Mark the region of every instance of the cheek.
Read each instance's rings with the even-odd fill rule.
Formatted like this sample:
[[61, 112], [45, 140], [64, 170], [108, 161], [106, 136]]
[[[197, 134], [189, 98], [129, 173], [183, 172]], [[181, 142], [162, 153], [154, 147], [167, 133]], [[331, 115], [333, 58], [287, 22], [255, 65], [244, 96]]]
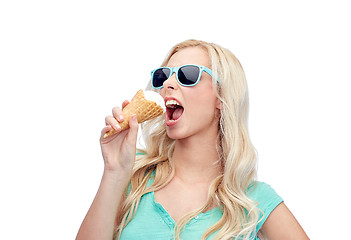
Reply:
[[162, 89], [158, 90], [158, 92], [164, 99], [165, 95], [165, 91], [164, 88], [160, 88]]
[[204, 95], [192, 98], [188, 110], [192, 116], [209, 118], [207, 117], [213, 117], [216, 113], [217, 108], [216, 107], [216, 100], [209, 93], [208, 95]]

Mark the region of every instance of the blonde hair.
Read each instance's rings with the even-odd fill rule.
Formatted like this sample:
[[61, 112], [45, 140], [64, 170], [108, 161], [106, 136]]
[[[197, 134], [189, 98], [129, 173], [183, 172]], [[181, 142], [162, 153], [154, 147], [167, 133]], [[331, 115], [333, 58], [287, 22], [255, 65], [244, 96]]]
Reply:
[[[208, 211], [214, 204], [219, 207], [223, 214], [220, 220], [212, 226], [203, 234], [202, 239], [209, 237], [212, 233], [217, 232], [214, 239], [249, 239], [256, 234], [256, 226], [259, 220], [257, 204], [247, 197], [247, 189], [253, 184], [256, 177], [256, 152], [249, 138], [248, 131], [248, 90], [244, 72], [239, 61], [230, 51], [215, 44], [196, 40], [187, 40], [173, 47], [161, 65], [166, 66], [173, 54], [187, 47], [201, 47], [207, 51], [211, 60], [213, 75], [213, 85], [222, 104], [219, 126], [219, 146], [217, 146], [219, 156], [223, 169], [222, 174], [212, 181], [209, 189], [207, 202], [203, 207], [188, 214], [178, 221], [175, 228], [175, 238], [180, 240], [180, 232], [191, 219], [200, 213]], [[167, 136], [165, 124], [163, 117], [142, 124], [143, 135], [145, 144], [144, 155], [138, 156], [133, 169], [130, 192], [126, 198], [120, 212], [116, 234], [119, 239], [123, 229], [132, 219], [136, 212], [141, 197], [146, 193], [159, 190], [170, 182], [174, 175], [174, 164], [172, 160], [175, 142]], [[152, 184], [147, 187], [147, 183], [151, 173], [155, 171], [155, 178]], [[221, 79], [218, 85], [216, 78]], [[150, 83], [147, 89], [151, 90]]]

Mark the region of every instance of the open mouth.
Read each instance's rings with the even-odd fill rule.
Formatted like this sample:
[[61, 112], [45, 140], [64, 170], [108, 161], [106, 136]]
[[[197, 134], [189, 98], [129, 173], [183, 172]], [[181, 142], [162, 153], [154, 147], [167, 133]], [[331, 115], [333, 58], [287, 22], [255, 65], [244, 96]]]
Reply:
[[178, 120], [179, 120], [183, 113], [184, 109], [180, 104], [180, 103], [175, 100], [168, 100], [166, 103], [166, 110], [167, 122], [172, 123], [177, 121]]

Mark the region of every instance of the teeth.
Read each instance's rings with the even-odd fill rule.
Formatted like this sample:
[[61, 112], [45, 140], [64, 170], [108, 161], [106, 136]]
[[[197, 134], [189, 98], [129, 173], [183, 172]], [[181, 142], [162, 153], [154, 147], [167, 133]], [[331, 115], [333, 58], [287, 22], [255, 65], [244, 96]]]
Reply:
[[167, 100], [166, 102], [166, 106], [169, 108], [176, 108], [178, 106], [182, 106], [175, 100]]

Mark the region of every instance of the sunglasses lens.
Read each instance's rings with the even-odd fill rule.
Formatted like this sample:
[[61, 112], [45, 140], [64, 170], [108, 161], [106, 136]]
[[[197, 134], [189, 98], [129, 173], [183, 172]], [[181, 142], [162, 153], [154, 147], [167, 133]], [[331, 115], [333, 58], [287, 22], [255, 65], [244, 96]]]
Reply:
[[194, 85], [197, 81], [199, 77], [200, 70], [199, 67], [195, 66], [183, 66], [185, 67], [181, 67], [178, 71], [178, 78], [181, 83], [185, 85]]
[[169, 77], [170, 73], [170, 69], [166, 68], [159, 68], [154, 72], [152, 82], [153, 80], [153, 87], [158, 88], [163, 86], [163, 82], [167, 80]]

